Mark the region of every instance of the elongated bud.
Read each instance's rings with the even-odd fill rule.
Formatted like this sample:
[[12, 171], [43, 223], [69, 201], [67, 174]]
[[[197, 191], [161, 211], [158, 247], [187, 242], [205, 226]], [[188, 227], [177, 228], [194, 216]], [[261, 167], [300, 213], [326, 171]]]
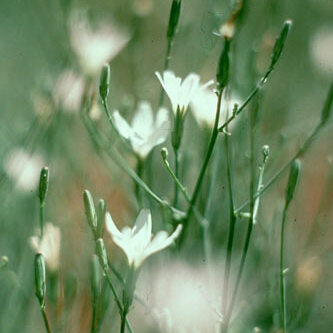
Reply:
[[181, 8], [181, 0], [173, 0], [170, 12], [170, 14], [167, 32], [167, 37], [169, 41], [173, 39], [177, 28], [178, 26], [180, 16]]
[[219, 60], [217, 72], [216, 77], [217, 77], [217, 81], [218, 89], [220, 90], [227, 86], [229, 79], [229, 66], [230, 68], [229, 55], [231, 39], [227, 38], [224, 38], [224, 46]]
[[286, 205], [290, 205], [289, 204], [293, 198], [296, 188], [298, 181], [299, 176], [301, 167], [301, 164], [299, 160], [295, 160], [292, 165], [290, 171], [289, 177], [286, 194]]
[[83, 198], [85, 210], [87, 221], [92, 230], [94, 234], [95, 235], [96, 235], [97, 221], [97, 217], [96, 215], [94, 203], [90, 192], [87, 190], [86, 189], [83, 193]]
[[102, 99], [102, 100], [106, 100], [108, 96], [109, 92], [110, 82], [110, 68], [109, 64], [105, 64], [103, 67], [100, 78], [100, 82], [99, 89], [100, 95]]
[[104, 232], [105, 218], [106, 208], [105, 201], [102, 199], [100, 199], [98, 204], [97, 217], [97, 237], [99, 238], [103, 238]]
[[41, 170], [39, 186], [39, 191], [38, 195], [40, 200], [41, 205], [44, 205], [45, 203], [46, 198], [48, 190], [49, 178], [49, 170], [47, 166], [46, 166], [41, 169]]
[[272, 54], [271, 59], [271, 66], [274, 66], [275, 64], [278, 60], [281, 55], [285, 45], [286, 40], [290, 31], [292, 25], [292, 21], [290, 20], [286, 20], [288, 21], [285, 21], [282, 29], [279, 36], [277, 38], [274, 45]]
[[93, 296], [94, 299], [97, 298], [100, 292], [100, 280], [99, 261], [97, 256], [95, 255], [93, 255], [90, 262], [90, 282], [91, 292]]
[[166, 147], [163, 147], [161, 150], [161, 155], [163, 160], [166, 161], [168, 157], [168, 151]]
[[38, 253], [35, 256], [35, 292], [37, 299], [38, 297], [39, 302], [42, 307], [45, 305], [46, 285], [46, 275], [45, 262], [43, 257], [42, 254]]
[[321, 115], [321, 123], [324, 124], [328, 121], [331, 115], [332, 111], [333, 90], [333, 83], [332, 83], [329, 90], [324, 107], [323, 107]]
[[98, 257], [100, 264], [104, 269], [107, 269], [108, 267], [108, 261], [107, 254], [104, 243], [103, 239], [99, 238], [96, 242], [96, 253]]

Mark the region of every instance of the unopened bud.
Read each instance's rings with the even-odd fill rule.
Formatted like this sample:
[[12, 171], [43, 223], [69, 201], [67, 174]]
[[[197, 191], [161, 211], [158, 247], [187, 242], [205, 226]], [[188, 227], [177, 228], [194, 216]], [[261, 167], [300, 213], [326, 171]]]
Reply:
[[264, 145], [262, 148], [262, 152], [264, 159], [264, 161], [266, 161], [269, 155], [270, 151], [270, 147], [268, 145]]
[[105, 64], [103, 67], [100, 78], [100, 82], [99, 89], [100, 95], [102, 99], [102, 100], [106, 100], [108, 96], [109, 92], [110, 80], [110, 68], [109, 64]]
[[40, 176], [39, 188], [39, 192], [38, 194], [40, 201], [40, 202], [43, 206], [45, 203], [46, 198], [48, 190], [49, 178], [49, 170], [47, 166], [46, 166], [42, 168]]
[[95, 235], [99, 238], [103, 238], [104, 232], [105, 218], [106, 208], [105, 201], [102, 199], [100, 199], [98, 204], [97, 215], [97, 227], [96, 231], [97, 235]]
[[274, 45], [271, 60], [271, 66], [274, 66], [275, 64], [278, 60], [281, 55], [285, 45], [286, 40], [290, 31], [292, 25], [292, 21], [290, 20], [286, 20], [288, 21], [285, 21], [282, 29], [279, 36], [277, 38]]
[[34, 262], [35, 268], [35, 292], [37, 299], [38, 297], [39, 302], [42, 307], [45, 305], [46, 283], [46, 275], [45, 262], [43, 256], [39, 253], [35, 255], [35, 264]]
[[163, 160], [166, 161], [168, 157], [168, 151], [166, 147], [163, 147], [161, 150], [161, 155]]
[[298, 181], [299, 176], [301, 167], [301, 164], [299, 160], [295, 160], [292, 164], [291, 167], [289, 177], [286, 194], [286, 205], [290, 205], [289, 204], [293, 198], [296, 188]]
[[0, 259], [0, 269], [1, 269], [7, 266], [8, 264], [8, 257], [6, 256], [2, 256]]
[[225, 38], [229, 39], [233, 38], [235, 31], [235, 25], [233, 20], [229, 20], [224, 24], [222, 25], [219, 31], [221, 35]]
[[100, 294], [100, 281], [99, 260], [97, 256], [95, 255], [93, 255], [90, 262], [90, 285], [92, 294], [94, 299]]
[[221, 54], [218, 65], [217, 74], [216, 73], [218, 88], [220, 90], [227, 86], [229, 79], [229, 55], [231, 39], [225, 38], [224, 41], [224, 47]]
[[321, 117], [321, 123], [324, 124], [328, 121], [332, 112], [332, 108], [333, 92], [333, 83], [332, 83], [329, 90], [326, 100], [326, 101], [322, 110]]
[[83, 198], [85, 210], [85, 214], [87, 219], [87, 221], [92, 230], [94, 234], [96, 234], [97, 222], [97, 217], [96, 215], [94, 203], [90, 192], [87, 190], [86, 189], [83, 193]]
[[170, 14], [167, 32], [167, 37], [169, 41], [173, 39], [177, 28], [178, 26], [181, 8], [181, 0], [173, 0], [170, 12]]
[[108, 261], [107, 254], [103, 239], [99, 238], [96, 242], [96, 253], [98, 257], [100, 264], [103, 268], [103, 269], [107, 269], [108, 267]]

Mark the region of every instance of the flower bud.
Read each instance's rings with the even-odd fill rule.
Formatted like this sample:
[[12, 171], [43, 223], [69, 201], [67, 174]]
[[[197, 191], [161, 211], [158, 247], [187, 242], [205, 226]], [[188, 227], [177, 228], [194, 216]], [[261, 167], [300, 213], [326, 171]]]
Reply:
[[292, 25], [292, 21], [290, 20], [286, 20], [288, 21], [285, 21], [282, 29], [279, 36], [277, 38], [274, 45], [272, 54], [271, 59], [271, 67], [275, 65], [281, 55], [282, 52], [284, 48], [285, 42], [287, 38]]
[[100, 199], [98, 204], [97, 213], [97, 227], [96, 231], [98, 239], [99, 238], [103, 238], [104, 232], [105, 218], [106, 208], [105, 201], [102, 199]]
[[216, 73], [218, 89], [222, 89], [227, 86], [229, 79], [229, 55], [231, 39], [225, 37], [224, 42], [224, 47], [221, 54], [218, 65], [217, 74]]
[[40, 201], [41, 205], [44, 205], [45, 203], [46, 198], [48, 190], [49, 178], [49, 170], [47, 166], [46, 166], [42, 168], [40, 176], [39, 188], [39, 192], [38, 194]]
[[90, 282], [91, 292], [93, 296], [94, 299], [96, 299], [100, 293], [100, 281], [99, 262], [98, 257], [95, 255], [93, 255], [90, 262]]
[[6, 256], [2, 256], [0, 259], [0, 269], [1, 269], [7, 266], [8, 264], [8, 257]]
[[90, 192], [87, 190], [85, 190], [83, 194], [83, 198], [85, 210], [87, 221], [92, 230], [95, 236], [96, 233], [97, 223], [97, 217], [96, 215], [94, 203]]
[[102, 100], [106, 100], [108, 96], [109, 92], [110, 80], [110, 68], [109, 64], [105, 64], [103, 67], [100, 78], [100, 82], [99, 89], [100, 95], [102, 99]]
[[96, 242], [96, 253], [98, 257], [100, 264], [103, 268], [103, 269], [107, 269], [108, 267], [108, 261], [107, 254], [104, 243], [103, 239], [99, 238]]
[[295, 160], [292, 165], [290, 171], [289, 177], [286, 194], [286, 205], [289, 205], [294, 195], [300, 172], [301, 164], [299, 160]]
[[37, 298], [38, 298], [40, 305], [41, 306], [43, 307], [45, 303], [46, 285], [46, 275], [45, 262], [43, 257], [42, 254], [38, 253], [35, 256], [35, 293]]
[[181, 0], [173, 0], [170, 12], [170, 14], [167, 32], [167, 38], [170, 42], [174, 37], [175, 33], [178, 26], [181, 8]]
[[270, 151], [270, 147], [268, 145], [264, 145], [262, 148], [262, 152], [264, 160], [265, 161], [266, 161], [269, 155]]
[[333, 92], [333, 82], [330, 87], [326, 101], [324, 106], [322, 110], [321, 117], [321, 123], [324, 124], [328, 121], [330, 116], [332, 112], [332, 108]]
[[163, 160], [166, 161], [168, 157], [168, 151], [166, 147], [163, 147], [161, 150], [161, 155]]

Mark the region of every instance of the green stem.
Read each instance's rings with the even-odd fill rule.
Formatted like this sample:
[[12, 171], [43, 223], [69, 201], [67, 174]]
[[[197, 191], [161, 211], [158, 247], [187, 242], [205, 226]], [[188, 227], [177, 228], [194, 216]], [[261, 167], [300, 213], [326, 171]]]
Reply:
[[48, 318], [45, 310], [45, 306], [41, 306], [41, 311], [44, 323], [47, 333], [51, 333], [51, 331]]
[[[140, 187], [138, 183], [136, 181], [135, 184], [135, 194], [139, 207], [142, 207], [143, 204], [142, 199], [142, 194], [140, 191]], [[139, 157], [137, 159], [137, 174], [140, 179], [142, 179], [143, 176], [144, 164], [143, 160]]]
[[94, 333], [96, 331], [95, 327], [96, 321], [97, 305], [97, 301], [95, 296], [93, 296], [94, 298], [92, 302], [92, 312], [91, 329], [91, 333]]
[[220, 89], [218, 93], [218, 98], [217, 107], [214, 125], [211, 136], [207, 152], [196, 183], [195, 188], [192, 195], [190, 204], [185, 217], [183, 225], [183, 231], [180, 236], [179, 241], [179, 246], [181, 246], [184, 240], [185, 235], [188, 227], [189, 220], [193, 211], [193, 209], [197, 201], [200, 190], [204, 176], [206, 172], [210, 159], [212, 155], [213, 151], [218, 135], [218, 126], [220, 115], [221, 103], [222, 99], [223, 89]]
[[[319, 123], [314, 129], [306, 140], [303, 144], [290, 160], [268, 181], [265, 186], [263, 186], [261, 190], [256, 192], [253, 197], [255, 199], [262, 195], [281, 175], [285, 172], [296, 159], [303, 156], [307, 151], [311, 145], [314, 139], [318, 134], [320, 131], [324, 126], [322, 123]], [[250, 200], [247, 200], [234, 211], [237, 215], [242, 209], [246, 207], [250, 204]]]
[[230, 220], [227, 248], [227, 252], [225, 266], [225, 270], [223, 292], [223, 306], [222, 313], [226, 314], [226, 310], [228, 305], [228, 298], [229, 280], [231, 264], [232, 253], [234, 236], [235, 231], [236, 217], [234, 213], [234, 205], [232, 183], [231, 169], [230, 152], [229, 137], [227, 134], [225, 137], [225, 145], [227, 168], [228, 191], [229, 193], [229, 222]]
[[[178, 180], [179, 178], [179, 156], [178, 149], [174, 148], [174, 152], [175, 166], [175, 175]], [[173, 206], [176, 207], [177, 207], [178, 203], [178, 186], [176, 182], [175, 181], [174, 188], [174, 197]]]
[[283, 333], [287, 333], [286, 316], [286, 300], [285, 289], [284, 258], [284, 250], [285, 234], [285, 230], [286, 218], [289, 205], [286, 203], [285, 208], [284, 206], [282, 221], [281, 228], [281, 232], [280, 253], [280, 287], [281, 309], [281, 328]]

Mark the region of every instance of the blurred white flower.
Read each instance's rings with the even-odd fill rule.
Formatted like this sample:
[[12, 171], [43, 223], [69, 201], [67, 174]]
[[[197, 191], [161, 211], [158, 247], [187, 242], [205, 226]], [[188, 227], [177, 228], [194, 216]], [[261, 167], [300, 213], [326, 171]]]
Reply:
[[159, 231], [153, 239], [152, 230], [151, 212], [147, 209], [144, 209], [140, 211], [133, 228], [128, 227], [124, 227], [121, 232], [118, 229], [114, 223], [109, 213], [106, 214], [106, 228], [116, 245], [121, 248], [127, 257], [129, 265], [134, 267], [135, 269], [139, 268], [144, 261], [151, 255], [164, 249], [170, 246], [179, 235], [182, 229], [182, 225], [178, 225], [175, 231], [169, 236], [166, 231]]
[[333, 26], [330, 27], [326, 26], [327, 27], [322, 27], [316, 32], [312, 38], [310, 45], [310, 49], [312, 57], [317, 67], [324, 73], [328, 75], [332, 75], [333, 67]]
[[219, 281], [222, 275], [220, 271], [214, 270], [212, 279], [204, 266], [191, 266], [186, 263], [173, 260], [172, 262], [166, 262], [159, 268], [144, 270], [143, 271], [137, 285], [137, 294], [142, 298], [146, 300], [148, 308], [151, 310], [158, 323], [160, 331], [168, 333], [178, 333], [182, 332], [186, 333], [203, 332], [219, 332], [222, 316], [220, 313], [221, 304], [220, 295], [221, 293]]
[[185, 113], [187, 109], [189, 104], [196, 95], [202, 90], [206, 88], [214, 82], [211, 80], [201, 86], [200, 81], [200, 76], [194, 73], [190, 73], [183, 81], [180, 77], [176, 77], [172, 71], [163, 71], [163, 78], [160, 73], [156, 72], [155, 73], [171, 102], [174, 114], [176, 112], [178, 106], [181, 112]]
[[46, 223], [44, 229], [44, 233], [42, 239], [38, 236], [34, 236], [30, 237], [30, 243], [33, 249], [38, 253], [42, 253], [45, 259], [46, 264], [51, 271], [57, 270], [59, 266], [60, 250], [61, 233], [59, 228], [55, 226], [51, 223]]
[[[217, 98], [216, 94], [212, 91], [208, 89], [202, 89], [194, 96], [192, 100], [190, 105], [195, 118], [201, 126], [206, 126], [213, 127], [215, 119], [217, 106]], [[232, 116], [233, 109], [235, 104], [241, 105], [241, 101], [236, 98], [232, 98], [226, 99], [222, 99], [220, 114], [219, 123], [220, 127], [227, 119], [227, 115], [228, 113], [228, 118]]]
[[100, 24], [96, 29], [92, 29], [87, 20], [81, 18], [77, 19], [73, 18], [70, 30], [70, 39], [73, 49], [77, 54], [82, 67], [87, 74], [92, 75], [99, 73], [104, 63], [109, 62], [125, 47], [129, 39], [129, 35], [119, 30], [110, 24]]
[[133, 10], [135, 14], [142, 17], [147, 16], [152, 12], [153, 8], [153, 1], [151, 0], [134, 0], [133, 5]]
[[52, 94], [55, 103], [57, 107], [66, 112], [75, 112], [79, 111], [81, 104], [84, 92], [85, 87], [85, 83], [84, 79], [71, 70], [64, 70], [59, 76], [55, 84]]
[[22, 191], [27, 192], [35, 190], [38, 186], [41, 168], [42, 168], [44, 163], [42, 157], [36, 154], [32, 155], [28, 152], [21, 148], [17, 148], [10, 152], [8, 156], [5, 158], [4, 165], [4, 169], [7, 175], [15, 184], [18, 189]]
[[167, 138], [170, 127], [170, 123], [168, 117], [168, 111], [164, 108], [160, 108], [157, 113], [155, 122], [151, 105], [147, 102], [140, 102], [138, 108], [130, 126], [126, 120], [116, 111], [113, 113], [114, 123], [121, 136], [130, 141], [132, 147], [135, 153], [137, 153], [141, 158], [145, 158], [154, 147], [164, 142]]

